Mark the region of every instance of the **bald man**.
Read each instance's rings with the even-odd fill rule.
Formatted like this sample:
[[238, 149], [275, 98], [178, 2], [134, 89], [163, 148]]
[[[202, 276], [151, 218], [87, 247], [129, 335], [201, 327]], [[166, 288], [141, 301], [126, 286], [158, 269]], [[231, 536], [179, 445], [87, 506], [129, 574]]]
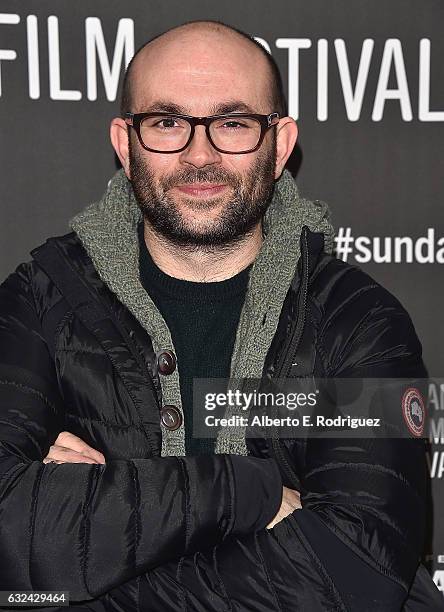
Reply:
[[[366, 275], [331, 256], [333, 233], [326, 205], [301, 199], [291, 175], [284, 168], [297, 140], [296, 122], [286, 114], [279, 72], [269, 54], [249, 36], [217, 22], [194, 22], [173, 29], [150, 41], [133, 58], [124, 80], [121, 115], [111, 122], [111, 141], [122, 166], [102, 198], [71, 220], [72, 233], [46, 241], [1, 286], [1, 499], [0, 503], [1, 589], [69, 590], [71, 607], [80, 610], [200, 611], [401, 610], [419, 563], [424, 523], [425, 458], [423, 438], [415, 435], [393, 440], [280, 439], [268, 433], [257, 439], [246, 438], [245, 429], [219, 429], [215, 438], [199, 437], [192, 431], [197, 419], [193, 398], [194, 379], [236, 379], [313, 376], [424, 378], [420, 345], [408, 315], [396, 299]], [[423, 408], [420, 390], [412, 385], [410, 401]]]

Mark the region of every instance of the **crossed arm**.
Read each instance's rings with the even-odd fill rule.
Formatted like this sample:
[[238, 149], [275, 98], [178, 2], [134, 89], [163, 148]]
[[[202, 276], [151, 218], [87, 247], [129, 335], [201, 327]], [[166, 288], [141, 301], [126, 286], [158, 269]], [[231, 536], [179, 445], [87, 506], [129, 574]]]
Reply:
[[[103, 454], [90, 446], [80, 438], [69, 432], [63, 431], [58, 436], [56, 440], [43, 460], [43, 463], [54, 463], [58, 464], [67, 463], [76, 463], [105, 464], [105, 458]], [[271, 529], [295, 510], [301, 508], [300, 496], [299, 492], [284, 486], [282, 492], [282, 500], [278, 511], [272, 520], [267, 524], [267, 529]]]

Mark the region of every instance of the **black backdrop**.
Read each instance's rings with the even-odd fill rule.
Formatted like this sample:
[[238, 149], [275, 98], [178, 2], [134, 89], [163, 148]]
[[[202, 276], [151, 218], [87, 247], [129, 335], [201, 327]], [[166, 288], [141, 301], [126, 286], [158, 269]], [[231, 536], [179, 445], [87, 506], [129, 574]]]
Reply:
[[246, 0], [239, 2], [103, 0], [82, 3], [65, 0], [2, 0], [0, 11], [1, 138], [0, 142], [1, 230], [0, 280], [29, 257], [29, 250], [51, 235], [66, 233], [69, 217], [102, 194], [117, 165], [108, 137], [108, 121], [117, 113], [119, 85], [125, 64], [144, 41], [174, 25], [194, 19], [219, 19], [249, 32], [267, 42], [283, 73], [291, 113], [298, 121], [301, 139], [289, 166], [297, 175], [299, 187], [306, 196], [326, 200], [333, 210], [338, 237], [338, 255], [361, 266], [398, 297], [411, 314], [423, 346], [426, 363], [434, 379], [429, 388], [432, 452], [430, 465], [434, 503], [433, 537], [428, 553], [435, 581], [444, 592], [444, 529], [441, 517], [444, 506], [444, 374], [442, 365], [444, 288], [441, 278], [444, 260], [444, 200], [442, 143], [444, 135], [444, 78], [443, 51], [444, 4], [439, 0], [393, 0], [385, 3], [368, 0], [310, 0]]

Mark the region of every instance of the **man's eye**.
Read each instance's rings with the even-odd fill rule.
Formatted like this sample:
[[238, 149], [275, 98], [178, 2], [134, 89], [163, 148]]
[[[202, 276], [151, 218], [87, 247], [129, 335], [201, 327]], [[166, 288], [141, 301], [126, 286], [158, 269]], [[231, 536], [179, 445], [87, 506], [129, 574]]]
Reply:
[[154, 124], [155, 127], [159, 127], [165, 129], [169, 128], [178, 127], [176, 121], [172, 118], [166, 118], [159, 121]]
[[235, 120], [228, 120], [230, 121], [225, 121], [220, 127], [224, 128], [225, 129], [233, 129], [237, 130], [249, 127], [245, 124]]

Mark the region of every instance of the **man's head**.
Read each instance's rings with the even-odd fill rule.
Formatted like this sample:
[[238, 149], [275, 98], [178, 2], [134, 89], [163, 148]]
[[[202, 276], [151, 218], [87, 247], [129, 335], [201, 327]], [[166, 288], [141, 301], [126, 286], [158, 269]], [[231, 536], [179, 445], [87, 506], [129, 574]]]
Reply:
[[[127, 176], [132, 182], [135, 194], [146, 220], [159, 235], [176, 244], [209, 247], [232, 244], [256, 228], [269, 203], [275, 179], [279, 177], [296, 141], [297, 129], [294, 120], [284, 116], [277, 125], [266, 130], [261, 146], [254, 152], [230, 154], [217, 151], [208, 140], [203, 125], [197, 125], [191, 142], [182, 152], [160, 153], [144, 150], [133, 129], [128, 127], [122, 119], [114, 119], [111, 126], [111, 139]], [[135, 113], [161, 111], [200, 117], [218, 114], [242, 112], [267, 115], [275, 111], [283, 113], [285, 106], [276, 69], [265, 51], [246, 36], [227, 26], [214, 22], [192, 22], [170, 30], [146, 44], [134, 57], [128, 69], [123, 90], [122, 111]], [[223, 128], [230, 128], [232, 124], [225, 124]]]

